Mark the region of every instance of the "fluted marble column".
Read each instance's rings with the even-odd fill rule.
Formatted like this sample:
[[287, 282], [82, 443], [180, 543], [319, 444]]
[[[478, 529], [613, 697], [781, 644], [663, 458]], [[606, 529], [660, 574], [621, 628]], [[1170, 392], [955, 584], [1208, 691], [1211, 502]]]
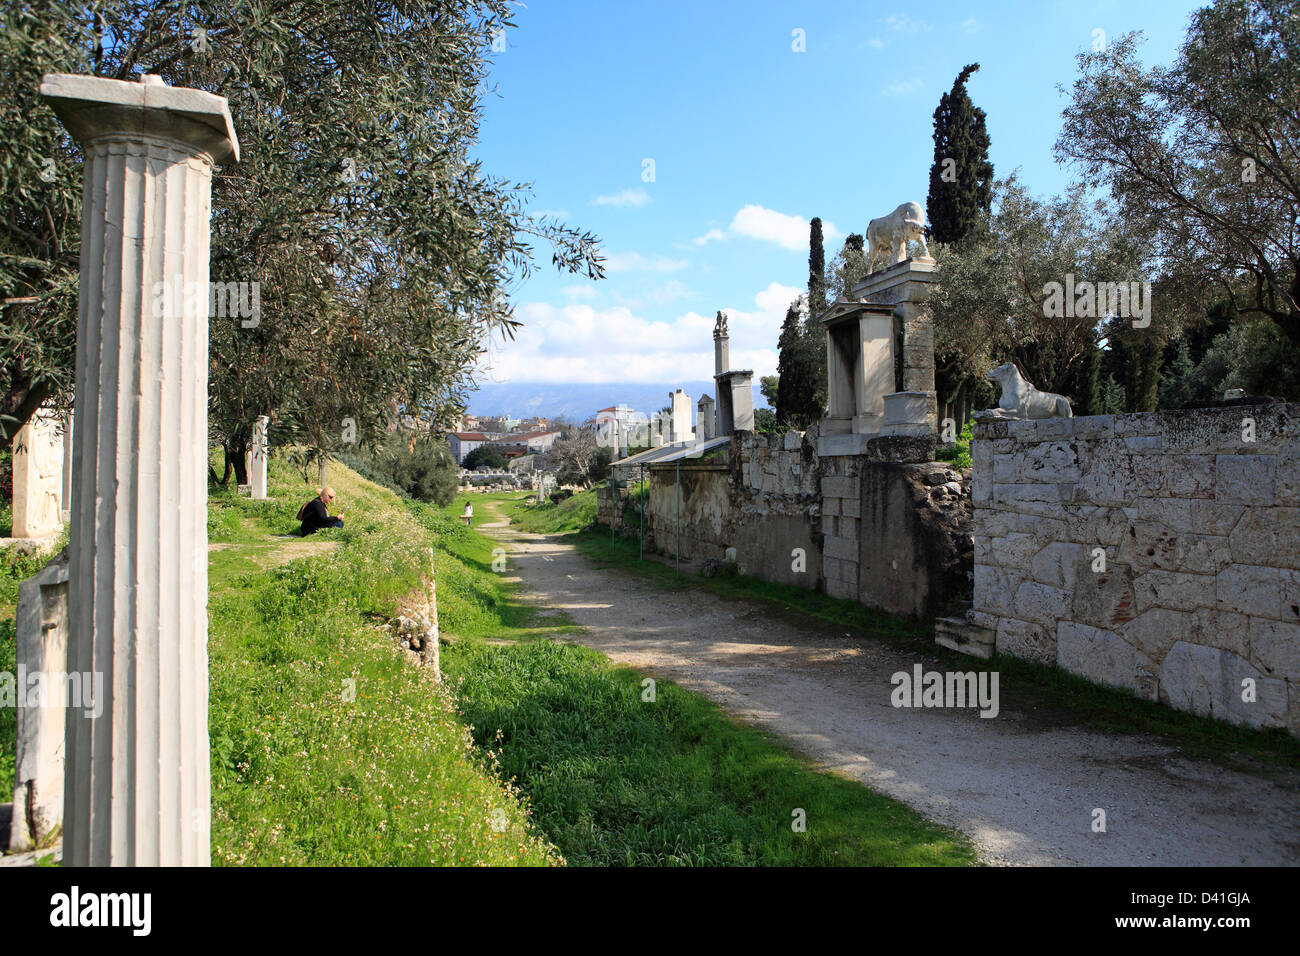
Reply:
[[249, 480], [251, 491], [251, 498], [261, 500], [267, 498], [267, 469], [268, 443], [267, 430], [270, 417], [263, 415], [256, 419], [253, 427], [249, 459]]
[[54, 73], [43, 78], [41, 93], [83, 148], [85, 156], [70, 545], [68, 670], [102, 674], [105, 697], [98, 718], [68, 709], [64, 809], [64, 863], [71, 865], [208, 865], [210, 800], [208, 732], [206, 497], [209, 235], [212, 164], [239, 151], [225, 99], [202, 91], [168, 87], [154, 76], [137, 83]]

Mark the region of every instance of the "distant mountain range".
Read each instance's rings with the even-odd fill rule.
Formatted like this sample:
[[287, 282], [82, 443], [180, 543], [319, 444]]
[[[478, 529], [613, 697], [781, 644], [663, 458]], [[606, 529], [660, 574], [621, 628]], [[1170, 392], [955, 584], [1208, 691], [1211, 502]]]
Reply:
[[[525, 418], [539, 416], [550, 418], [564, 417], [580, 422], [593, 417], [598, 410], [622, 403], [649, 415], [670, 404], [670, 393], [680, 387], [690, 396], [693, 409], [703, 393], [707, 393], [716, 400], [716, 389], [714, 381], [692, 382], [667, 384], [642, 384], [620, 383], [603, 384], [527, 383], [519, 382], [482, 384], [470, 396], [468, 413], [480, 416]], [[755, 407], [766, 407], [756, 383], [753, 390]]]

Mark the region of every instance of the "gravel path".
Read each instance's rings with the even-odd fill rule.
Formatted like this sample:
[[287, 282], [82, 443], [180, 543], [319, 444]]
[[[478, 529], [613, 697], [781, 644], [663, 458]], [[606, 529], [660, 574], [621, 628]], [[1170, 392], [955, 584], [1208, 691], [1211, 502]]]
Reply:
[[[1145, 735], [1114, 736], [1072, 727], [1067, 715], [1025, 714], [1005, 705], [995, 719], [980, 718], [975, 710], [893, 708], [891, 674], [932, 663], [870, 639], [855, 638], [772, 607], [693, 591], [676, 593], [626, 572], [594, 569], [563, 537], [528, 534], [509, 529], [493, 503], [484, 503], [492, 520], [482, 526], [508, 549], [511, 573], [523, 581], [527, 603], [564, 611], [586, 631], [571, 638], [599, 650], [615, 661], [702, 693], [739, 718], [771, 730], [828, 769], [849, 776], [969, 835], [987, 863], [1021, 865], [1296, 865], [1300, 857], [1300, 771], [1236, 762], [1231, 766], [1185, 757], [1171, 744]], [[1095, 808], [1106, 812], [1106, 833], [1092, 832]]]

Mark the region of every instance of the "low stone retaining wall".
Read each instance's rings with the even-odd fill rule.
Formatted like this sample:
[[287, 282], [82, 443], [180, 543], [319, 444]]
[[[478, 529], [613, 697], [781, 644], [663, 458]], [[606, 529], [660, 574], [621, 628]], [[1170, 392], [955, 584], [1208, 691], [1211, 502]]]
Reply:
[[616, 486], [612, 489], [608, 484], [596, 486], [597, 502], [597, 523], [609, 527], [612, 519], [616, 530], [623, 530], [624, 512], [629, 492], [626, 487]]
[[[649, 486], [647, 514], [647, 542], [654, 549], [666, 554], [677, 554], [680, 541], [680, 556], [686, 560], [723, 558], [730, 543], [729, 527], [731, 519], [730, 474], [726, 462], [683, 461], [679, 467], [676, 463], [650, 466], [648, 470]], [[676, 482], [679, 474], [681, 485], [679, 494]]]
[[[664, 554], [680, 554], [685, 559], [724, 558], [732, 548], [741, 574], [818, 591], [919, 620], [930, 620], [969, 591], [972, 548], [969, 533], [969, 498], [964, 475], [945, 464], [932, 462], [934, 439], [891, 437], [869, 442], [867, 455], [817, 456], [815, 431], [778, 435], [735, 432], [728, 460], [655, 464], [649, 467], [648, 544]], [[608, 526], [607, 511], [599, 519]]]
[[1169, 412], [981, 424], [975, 428], [973, 492], [975, 519], [974, 607], [967, 621], [991, 634], [999, 652], [1055, 664], [1074, 673], [1183, 709], [1257, 727], [1285, 727], [1300, 735], [1300, 405], [1277, 403]]

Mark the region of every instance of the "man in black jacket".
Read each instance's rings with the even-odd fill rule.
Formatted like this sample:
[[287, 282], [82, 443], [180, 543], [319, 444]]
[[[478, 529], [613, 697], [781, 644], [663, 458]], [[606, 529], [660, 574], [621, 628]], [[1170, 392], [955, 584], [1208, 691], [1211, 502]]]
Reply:
[[333, 489], [327, 486], [321, 490], [318, 496], [307, 503], [299, 510], [298, 517], [301, 521], [301, 533], [304, 537], [313, 533], [323, 527], [343, 527], [345, 511], [336, 516], [329, 516], [327, 505], [335, 499]]

